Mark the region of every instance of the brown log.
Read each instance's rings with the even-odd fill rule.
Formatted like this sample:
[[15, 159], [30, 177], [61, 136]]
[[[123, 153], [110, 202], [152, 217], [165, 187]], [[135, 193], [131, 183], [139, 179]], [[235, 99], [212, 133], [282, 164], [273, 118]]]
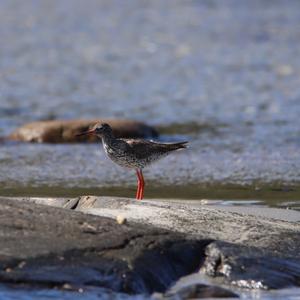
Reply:
[[87, 142], [95, 142], [99, 140], [94, 136], [83, 136], [77, 137], [76, 134], [85, 131], [98, 122], [110, 124], [116, 137], [131, 138], [139, 138], [156, 137], [158, 134], [154, 128], [138, 121], [114, 119], [95, 119], [91, 120], [61, 120], [39, 121], [26, 124], [19, 128], [18, 128], [8, 136], [8, 140], [29, 142], [48, 143], [64, 143]]

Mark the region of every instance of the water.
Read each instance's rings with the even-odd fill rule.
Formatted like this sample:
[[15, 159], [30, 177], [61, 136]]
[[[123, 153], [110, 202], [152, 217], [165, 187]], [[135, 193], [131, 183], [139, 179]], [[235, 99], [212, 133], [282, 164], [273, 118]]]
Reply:
[[61, 289], [57, 288], [57, 289], [39, 289], [26, 288], [26, 286], [22, 287], [11, 285], [13, 286], [0, 286], [0, 298], [7, 300], [46, 300], [56, 299], [71, 300], [108, 300], [112, 299], [125, 300], [145, 300], [150, 298], [142, 295], [130, 296], [120, 293], [115, 293], [109, 290], [104, 288], [92, 287], [86, 287], [78, 289], [73, 290]]
[[[261, 185], [298, 186], [300, 175], [299, 102], [300, 86], [297, 33], [300, 14], [298, 1], [290, 1], [288, 6], [279, 2], [253, 1], [249, 3], [209, 1], [154, 1], [150, 4], [142, 1], [132, 1], [126, 4], [119, 1], [89, 1], [87, 5], [81, 1], [32, 1], [24, 3], [13, 1], [1, 1], [0, 20], [1, 55], [0, 72], [0, 134], [5, 135], [23, 123], [34, 120], [60, 118], [124, 117], [145, 121], [158, 127], [163, 134], [162, 140], [176, 140], [187, 139], [192, 142], [189, 150], [166, 159], [146, 172], [147, 179], [160, 185], [237, 184], [241, 186], [250, 185], [254, 189]], [[107, 162], [97, 146], [67, 145], [52, 146], [44, 145], [2, 144], [0, 158], [1, 175], [0, 182], [2, 188], [23, 186], [36, 187], [41, 186], [98, 187], [134, 185], [134, 177]], [[200, 192], [194, 197], [202, 197]]]
[[[190, 150], [168, 158], [152, 168], [147, 175], [150, 181], [170, 185], [213, 183], [249, 185], [263, 184], [298, 185], [300, 177], [299, 140], [300, 86], [297, 33], [300, 16], [298, 1], [290, 1], [288, 6], [279, 2], [253, 1], [249, 3], [210, 1], [154, 1], [150, 4], [142, 1], [132, 1], [126, 4], [119, 1], [90, 1], [86, 4], [81, 1], [42, 1], [32, 0], [25, 3], [14, 1], [1, 1], [0, 22], [1, 53], [0, 112], [0, 133], [4, 136], [23, 123], [34, 120], [60, 118], [73, 118], [122, 117], [146, 121], [160, 129], [164, 140], [187, 139], [191, 141]], [[133, 177], [106, 162], [95, 146], [77, 145], [68, 146], [5, 144], [1, 146], [0, 164], [1, 168], [0, 182], [3, 187], [16, 186], [62, 185], [86, 187], [127, 184], [133, 185]], [[95, 159], [84, 160], [87, 156]]]
[[[6, 135], [24, 123], [35, 120], [109, 117], [134, 119], [144, 121], [158, 128], [162, 134], [161, 141], [190, 140], [190, 149], [172, 155], [145, 171], [147, 198], [171, 198], [236, 200], [235, 204], [274, 206], [299, 210], [300, 154], [300, 59], [299, 29], [300, 13], [300, 1], [206, 1], [155, 0], [150, 2], [137, 0], [128, 1], [32, 0], [25, 1], [1, 0], [0, 5], [0, 136]], [[130, 196], [135, 194], [135, 178], [133, 173], [115, 166], [108, 161], [99, 145], [39, 145], [16, 143], [0, 143], [0, 191], [1, 195], [69, 196], [88, 194]]]

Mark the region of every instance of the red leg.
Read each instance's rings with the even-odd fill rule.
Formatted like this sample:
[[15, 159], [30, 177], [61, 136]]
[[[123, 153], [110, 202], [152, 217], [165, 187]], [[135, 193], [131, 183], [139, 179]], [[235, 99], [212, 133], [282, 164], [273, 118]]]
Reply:
[[142, 169], [139, 169], [138, 172], [139, 175], [137, 176], [139, 176], [140, 186], [138, 198], [140, 200], [142, 200], [144, 196], [144, 188], [145, 184], [143, 176]]
[[139, 170], [136, 170], [137, 177], [138, 181], [137, 182], [137, 186], [136, 199], [139, 200], [140, 194], [141, 184]]

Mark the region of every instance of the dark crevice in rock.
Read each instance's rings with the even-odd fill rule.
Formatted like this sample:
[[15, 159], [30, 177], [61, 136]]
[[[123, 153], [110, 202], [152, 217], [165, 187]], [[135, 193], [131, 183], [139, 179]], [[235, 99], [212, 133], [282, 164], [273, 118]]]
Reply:
[[74, 202], [68, 207], [64, 207], [72, 210], [76, 210], [77, 206], [78, 207], [80, 200], [80, 198], [77, 198], [75, 202]]
[[134, 261], [133, 267], [138, 277], [143, 278], [143, 282], [146, 283], [145, 288], [148, 292], [164, 292], [173, 283], [181, 277], [194, 272], [198, 270], [202, 264], [204, 260], [205, 247], [212, 241], [208, 240], [204, 240], [202, 241], [178, 241], [176, 242], [172, 241], [167, 243], [161, 248], [157, 248], [146, 251], [143, 255]]

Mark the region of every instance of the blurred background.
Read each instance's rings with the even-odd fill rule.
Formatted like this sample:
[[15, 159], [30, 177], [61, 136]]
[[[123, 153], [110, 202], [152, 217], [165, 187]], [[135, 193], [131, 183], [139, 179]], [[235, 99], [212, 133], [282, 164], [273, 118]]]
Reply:
[[[147, 181], [146, 198], [214, 199], [228, 203], [275, 206], [299, 209], [300, 150], [300, 58], [300, 1], [254, 0], [250, 1], [228, 0], [181, 1], [177, 0], [152, 1], [92, 0], [25, 0], [0, 0], [0, 135], [5, 136], [24, 123], [39, 120], [61, 119], [120, 118], [139, 120], [157, 128], [163, 141], [190, 140], [190, 148], [164, 159], [144, 172]], [[134, 196], [136, 181], [134, 173], [117, 167], [107, 160], [99, 144], [29, 144], [3, 141], [0, 145], [0, 194], [7, 195], [71, 196], [85, 193], [103, 195]]]

